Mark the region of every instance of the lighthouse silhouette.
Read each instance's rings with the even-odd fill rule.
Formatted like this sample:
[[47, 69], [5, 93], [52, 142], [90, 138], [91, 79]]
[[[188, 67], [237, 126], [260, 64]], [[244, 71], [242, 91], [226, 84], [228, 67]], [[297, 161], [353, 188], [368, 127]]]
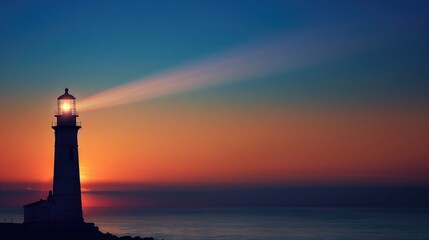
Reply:
[[55, 114], [56, 122], [52, 127], [55, 132], [54, 174], [53, 185], [53, 192], [50, 190], [47, 198], [24, 206], [24, 223], [40, 226], [50, 227], [55, 226], [59, 227], [70, 226], [81, 227], [94, 227], [94, 224], [88, 223], [84, 223], [82, 208], [80, 180], [79, 167], [78, 142], [78, 132], [81, 127], [77, 121], [78, 113], [76, 110], [76, 98], [72, 95], [68, 93], [67, 87], [64, 94], [58, 97], [57, 102], [57, 109]]
[[54, 166], [53, 197], [56, 203], [55, 212], [53, 216], [55, 221], [70, 222], [83, 222], [79, 168], [78, 147], [77, 134], [80, 127], [77, 123], [76, 101], [74, 96], [70, 95], [66, 87], [64, 94], [58, 97], [56, 118], [58, 122], [52, 127], [55, 131], [55, 143]]

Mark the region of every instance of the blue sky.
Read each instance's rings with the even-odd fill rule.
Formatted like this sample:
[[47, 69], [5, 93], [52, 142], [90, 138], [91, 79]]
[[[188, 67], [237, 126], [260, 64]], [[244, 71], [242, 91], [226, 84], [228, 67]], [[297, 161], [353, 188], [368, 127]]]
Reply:
[[[281, 33], [292, 34], [304, 30], [308, 31], [322, 27], [340, 27], [339, 33], [331, 32], [333, 39], [341, 37], [341, 30], [375, 40], [364, 49], [352, 56], [334, 60], [330, 62], [264, 78], [262, 82], [246, 82], [205, 90], [204, 94], [214, 94], [232, 91], [234, 95], [250, 101], [256, 97], [274, 102], [281, 101], [304, 102], [316, 97], [319, 102], [333, 103], [337, 102], [366, 103], [368, 99], [378, 102], [403, 100], [405, 104], [422, 104], [428, 88], [429, 20], [426, 13], [428, 6], [426, 1], [222, 1], [9, 1], [3, 1], [0, 13], [0, 90], [4, 97], [11, 93], [38, 92], [42, 94], [67, 86], [80, 92], [82, 96], [87, 96], [120, 84], [126, 83], [148, 75], [168, 70], [241, 45]], [[319, 42], [315, 38], [313, 45]]]

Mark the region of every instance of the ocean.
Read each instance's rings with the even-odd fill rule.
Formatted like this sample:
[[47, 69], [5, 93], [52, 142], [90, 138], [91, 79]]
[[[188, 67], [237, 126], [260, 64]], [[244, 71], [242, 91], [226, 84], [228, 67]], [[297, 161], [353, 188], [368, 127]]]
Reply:
[[[429, 239], [429, 209], [415, 208], [388, 208], [384, 209], [374, 208], [220, 208], [198, 209], [135, 209], [126, 211], [106, 208], [89, 208], [84, 210], [85, 220], [89, 222], [95, 222], [102, 232], [109, 232], [121, 236], [128, 235], [146, 237], [152, 236], [156, 239], [175, 240], [200, 240], [204, 239], [229, 240], [308, 240], [339, 239], [350, 240], [354, 239], [379, 240], [410, 240]], [[2, 208], [0, 212], [0, 219], [6, 222], [22, 222], [22, 209]]]

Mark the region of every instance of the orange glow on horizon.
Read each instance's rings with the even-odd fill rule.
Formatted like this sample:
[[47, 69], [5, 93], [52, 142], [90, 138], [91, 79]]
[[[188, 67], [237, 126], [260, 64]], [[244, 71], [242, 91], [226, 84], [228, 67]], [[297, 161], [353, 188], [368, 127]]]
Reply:
[[[151, 104], [139, 104], [85, 113], [81, 118], [84, 127], [79, 131], [79, 146], [81, 179], [83, 187], [95, 183], [193, 184], [241, 184], [252, 183], [259, 184], [341, 182], [406, 182], [429, 183], [429, 178], [426, 174], [429, 170], [427, 142], [429, 116], [419, 111], [405, 110], [401, 113], [385, 111], [365, 111], [357, 112], [316, 109], [299, 110], [285, 107], [268, 109], [253, 107], [239, 109], [214, 103], [197, 104], [180, 101], [171, 105], [156, 101]], [[52, 115], [49, 111], [37, 113], [38, 118], [25, 111], [18, 110], [0, 126], [2, 160], [0, 164], [0, 181], [31, 182], [52, 182], [54, 141], [53, 131], [49, 125]], [[8, 126], [17, 124], [21, 127], [18, 131]], [[27, 120], [30, 115], [34, 118], [29, 125]]]
[[[363, 114], [337, 113], [327, 114], [315, 111], [303, 112], [289, 111], [264, 113], [223, 111], [223, 115], [218, 112], [212, 113], [199, 109], [196, 115], [194, 109], [181, 106], [180, 113], [166, 109], [154, 112], [150, 109], [143, 110], [140, 115], [128, 120], [126, 125], [116, 125], [113, 130], [108, 123], [99, 122], [81, 135], [81, 157], [93, 182], [134, 182], [157, 183], [244, 183], [248, 182], [265, 183], [335, 180], [364, 181], [372, 179], [397, 181], [399, 179], [414, 181], [428, 181], [421, 169], [428, 169], [421, 156], [429, 156], [428, 151], [420, 140], [424, 118], [405, 116], [393, 121], [391, 113], [368, 115]], [[102, 119], [110, 117], [109, 122], [120, 122], [121, 111], [139, 112], [132, 107], [126, 109], [118, 109], [117, 115], [108, 110], [95, 113], [90, 117]], [[91, 149], [117, 149], [117, 151], [95, 151]], [[110, 136], [116, 136], [120, 141], [110, 141]], [[169, 114], [175, 119], [170, 121]], [[110, 167], [96, 167], [101, 165]]]

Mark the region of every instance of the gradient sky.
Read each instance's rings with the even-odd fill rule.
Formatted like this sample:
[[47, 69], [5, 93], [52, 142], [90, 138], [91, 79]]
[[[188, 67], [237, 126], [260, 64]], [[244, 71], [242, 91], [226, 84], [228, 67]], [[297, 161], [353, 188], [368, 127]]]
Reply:
[[[312, 54], [295, 61], [303, 63], [292, 67], [286, 62], [275, 72], [246, 77], [239, 81], [81, 113], [82, 128], [79, 134], [81, 176], [84, 188], [122, 184], [161, 185], [239, 185], [342, 184], [429, 184], [429, 26], [429, 1], [242, 1], [1, 1], [0, 6], [0, 180], [3, 187], [10, 183], [25, 183], [32, 188], [35, 183], [52, 184], [54, 135], [51, 126], [57, 98], [67, 86], [78, 101], [114, 87], [204, 60], [208, 57], [257, 42], [261, 48], [265, 40], [285, 36], [286, 41], [304, 33], [310, 36], [321, 29], [330, 29], [293, 46], [300, 49], [320, 49], [325, 41], [349, 46], [347, 52], [334, 48], [323, 51], [320, 60], [312, 61]], [[284, 61], [285, 52], [273, 53], [272, 57]]]

